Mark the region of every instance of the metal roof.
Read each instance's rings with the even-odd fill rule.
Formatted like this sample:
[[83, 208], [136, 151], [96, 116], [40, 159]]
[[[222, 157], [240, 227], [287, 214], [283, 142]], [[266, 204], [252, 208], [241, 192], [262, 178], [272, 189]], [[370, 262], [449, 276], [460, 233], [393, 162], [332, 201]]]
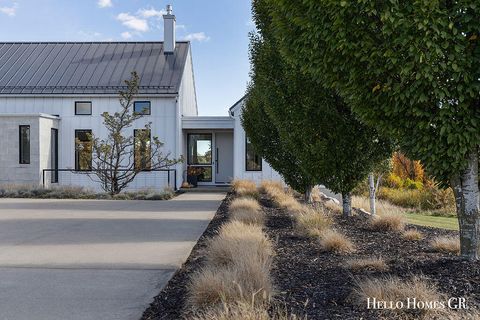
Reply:
[[139, 94], [174, 94], [178, 92], [189, 48], [189, 42], [176, 42], [175, 54], [163, 54], [163, 42], [20, 42], [18, 43], [0, 43], [0, 94], [10, 94], [14, 95], [29, 94], [115, 94], [126, 88], [124, 81], [129, 79], [131, 72], [136, 71], [140, 76]]

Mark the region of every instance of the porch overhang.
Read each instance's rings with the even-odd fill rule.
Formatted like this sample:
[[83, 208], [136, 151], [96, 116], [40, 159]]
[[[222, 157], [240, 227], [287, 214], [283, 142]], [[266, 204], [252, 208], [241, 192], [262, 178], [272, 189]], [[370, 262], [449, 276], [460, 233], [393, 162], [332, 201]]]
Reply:
[[234, 130], [234, 119], [230, 117], [226, 116], [195, 116], [193, 117], [182, 117], [182, 129], [188, 130], [197, 129], [209, 129], [213, 130], [218, 129], [229, 129]]

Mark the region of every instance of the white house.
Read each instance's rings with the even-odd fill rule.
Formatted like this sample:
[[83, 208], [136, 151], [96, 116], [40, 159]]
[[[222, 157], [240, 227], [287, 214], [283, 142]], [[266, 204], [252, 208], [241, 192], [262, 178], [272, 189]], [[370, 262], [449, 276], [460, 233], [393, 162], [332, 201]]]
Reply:
[[[60, 42], [0, 43], [0, 171], [0, 183], [59, 185], [78, 185], [99, 188], [89, 177], [90, 164], [80, 156], [76, 143], [88, 142], [88, 132], [100, 137], [106, 134], [101, 115], [104, 111], [112, 113], [119, 110], [118, 92], [125, 89], [124, 80], [129, 79], [131, 72], [136, 71], [140, 77], [139, 93], [133, 108], [146, 114], [136, 124], [139, 130], [147, 122], [152, 122], [151, 135], [156, 136], [164, 143], [163, 152], [171, 152], [172, 157], [184, 156], [185, 162], [172, 167], [170, 171], [148, 171], [140, 173], [131, 185], [131, 189], [173, 187], [179, 187], [186, 178], [187, 170], [197, 169], [201, 174], [199, 178], [199, 185], [219, 185], [229, 183], [232, 178], [267, 179], [281, 179], [279, 175], [251, 149], [240, 121], [243, 103], [243, 98], [231, 108], [228, 116], [218, 117], [204, 117], [198, 116], [191, 48], [189, 42], [175, 40], [175, 17], [168, 6], [164, 17], [165, 29], [164, 42]], [[90, 152], [87, 147], [82, 152]]]

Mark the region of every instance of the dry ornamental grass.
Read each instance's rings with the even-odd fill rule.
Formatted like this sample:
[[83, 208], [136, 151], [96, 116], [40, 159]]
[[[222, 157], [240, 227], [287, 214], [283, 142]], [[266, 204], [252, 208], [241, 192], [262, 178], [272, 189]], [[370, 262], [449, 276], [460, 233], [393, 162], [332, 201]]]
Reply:
[[205, 254], [207, 260], [207, 264], [217, 266], [226, 265], [234, 263], [238, 260], [250, 256], [254, 257], [264, 264], [269, 265], [274, 254], [273, 245], [266, 235], [262, 230], [260, 226], [247, 225], [237, 221], [233, 221], [224, 225], [220, 230], [219, 235], [213, 238], [208, 242]]
[[265, 217], [260, 205], [257, 200], [249, 198], [240, 198], [233, 200], [230, 206], [231, 219], [249, 224], [256, 224], [261, 225], [264, 223]]
[[232, 187], [237, 196], [244, 197], [248, 197], [257, 198], [258, 196], [258, 192], [256, 184], [254, 181], [248, 180], [246, 180], [236, 179], [232, 181]]
[[398, 213], [385, 213], [382, 215], [377, 215], [371, 218], [370, 224], [372, 229], [376, 231], [385, 231], [400, 232], [404, 230], [405, 224], [405, 219], [403, 215]]
[[423, 239], [424, 237], [424, 235], [419, 231], [415, 229], [409, 229], [405, 231], [404, 231], [402, 235], [403, 238], [410, 241], [418, 241]]
[[363, 270], [374, 271], [387, 271], [388, 267], [383, 258], [379, 257], [370, 257], [368, 258], [358, 258], [347, 260], [346, 263], [347, 268], [353, 271], [359, 271]]
[[458, 237], [446, 236], [439, 236], [431, 240], [430, 244], [432, 248], [436, 251], [440, 252], [458, 254], [460, 253], [460, 244], [459, 239]]
[[295, 228], [299, 234], [308, 237], [316, 237], [320, 236], [323, 231], [329, 228], [332, 224], [332, 219], [326, 215], [322, 209], [318, 208], [314, 208], [307, 206], [303, 206], [301, 210], [297, 211], [294, 216], [296, 223]]
[[351, 253], [355, 251], [355, 247], [353, 243], [344, 235], [334, 230], [328, 229], [330, 230], [324, 230], [320, 236], [320, 246], [323, 252], [332, 252], [338, 254], [346, 254]]

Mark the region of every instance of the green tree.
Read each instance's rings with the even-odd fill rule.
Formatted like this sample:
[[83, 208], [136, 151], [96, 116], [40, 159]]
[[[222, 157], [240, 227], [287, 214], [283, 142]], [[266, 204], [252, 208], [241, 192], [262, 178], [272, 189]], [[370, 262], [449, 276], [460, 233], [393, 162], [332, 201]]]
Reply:
[[375, 164], [389, 156], [391, 149], [390, 141], [382, 137], [373, 129], [365, 125], [351, 112], [350, 108], [335, 90], [327, 89], [313, 77], [303, 74], [284, 60], [279, 53], [277, 41], [272, 35], [269, 5], [263, 0], [255, 0], [253, 4], [253, 13], [258, 33], [251, 35], [251, 44], [250, 49], [252, 69], [252, 86], [257, 94], [250, 99], [261, 101], [266, 114], [272, 122], [278, 132], [278, 136], [290, 153], [296, 156], [297, 170], [308, 174], [316, 184], [323, 184], [334, 192], [343, 194], [344, 215], [351, 215], [351, 192], [358, 183], [367, 177]]
[[294, 189], [302, 193], [308, 193], [311, 187], [315, 184], [311, 177], [302, 171], [299, 165], [299, 161], [296, 156], [281, 139], [278, 131], [268, 115], [266, 114], [260, 92], [255, 87], [251, 86], [248, 90], [244, 107], [241, 119], [243, 127], [254, 148], [283, 178], [286, 183]]
[[479, 37], [480, 3], [473, 1], [462, 0], [380, 1], [347, 1], [309, 0], [298, 2], [283, 0], [267, 0], [270, 4], [277, 38], [281, 43], [282, 55], [298, 68], [336, 89], [346, 98], [363, 120], [397, 139], [402, 149], [411, 158], [420, 160], [426, 167], [429, 173], [445, 186], [451, 185], [455, 193], [458, 218], [460, 227], [461, 256], [476, 261], [480, 254], [480, 226], [478, 172], [480, 133], [480, 54]]
[[[170, 159], [170, 153], [164, 154], [161, 150], [164, 144], [155, 136], [151, 136], [151, 123], [145, 124], [140, 130], [136, 130], [136, 135], [133, 134], [133, 130], [128, 130], [144, 115], [133, 112], [133, 103], [138, 91], [139, 76], [133, 71], [131, 80], [126, 80], [127, 90], [120, 93], [120, 110], [112, 114], [106, 112], [102, 113], [103, 123], [108, 133], [107, 137], [102, 139], [93, 135], [89, 138], [88, 148], [93, 152], [82, 152], [92, 164], [92, 171], [87, 173], [91, 178], [100, 183], [103, 190], [113, 195], [119, 193], [127, 187], [141, 171], [168, 168], [184, 160], [182, 159]], [[77, 148], [86, 145], [77, 140]]]

